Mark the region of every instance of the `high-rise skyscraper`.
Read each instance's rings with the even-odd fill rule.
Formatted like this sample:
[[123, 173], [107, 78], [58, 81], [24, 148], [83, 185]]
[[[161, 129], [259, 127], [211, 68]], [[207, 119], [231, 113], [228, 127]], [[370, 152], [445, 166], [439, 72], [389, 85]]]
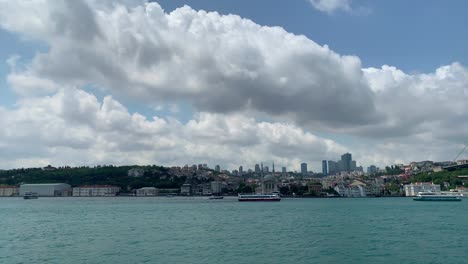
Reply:
[[282, 167], [282, 173], [285, 174], [286, 172], [286, 167]]
[[342, 171], [346, 171], [347, 172], [351, 171], [352, 163], [352, 155], [350, 153], [346, 153], [341, 156], [342, 167]]
[[261, 170], [260, 172], [260, 168], [259, 164], [255, 164], [255, 169], [254, 170], [256, 174], [260, 174]]
[[269, 173], [269, 167], [268, 166], [264, 166], [263, 172], [264, 171], [265, 173]]
[[328, 169], [327, 162], [326, 160], [322, 160], [322, 173], [323, 175], [327, 175], [328, 173]]
[[301, 163], [301, 173], [305, 175], [306, 173], [307, 175], [307, 163]]
[[274, 161], [273, 160], [272, 167], [272, 173], [275, 173]]
[[328, 173], [329, 175], [333, 175], [337, 173], [339, 171], [338, 164], [337, 162], [333, 161], [328, 161]]
[[216, 165], [215, 167], [215, 171], [220, 172], [220, 165]]
[[238, 169], [239, 175], [239, 176], [243, 175], [243, 166], [239, 166], [239, 171]]

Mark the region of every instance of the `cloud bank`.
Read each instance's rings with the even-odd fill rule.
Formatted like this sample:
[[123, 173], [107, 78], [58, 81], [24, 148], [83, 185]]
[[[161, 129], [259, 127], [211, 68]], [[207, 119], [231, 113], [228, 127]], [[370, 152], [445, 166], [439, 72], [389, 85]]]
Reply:
[[[466, 140], [467, 97], [468, 69], [459, 63], [442, 66], [432, 73], [408, 74], [395, 67], [385, 65], [379, 68], [363, 68], [358, 56], [339, 55], [327, 46], [321, 46], [304, 36], [292, 34], [279, 27], [266, 27], [235, 15], [222, 15], [215, 12], [198, 11], [186, 6], [167, 13], [157, 3], [97, 1], [45, 1], [17, 2], [0, 0], [0, 25], [3, 29], [17, 33], [27, 41], [31, 39], [44, 43], [49, 49], [38, 53], [24, 65], [17, 65], [17, 56], [9, 60], [11, 71], [7, 78], [9, 85], [20, 97], [15, 109], [1, 109], [3, 127], [10, 128], [1, 132], [0, 147], [15, 154], [3, 164], [41, 164], [56, 160], [80, 164], [97, 162], [178, 164], [211, 160], [215, 163], [229, 164], [274, 159], [289, 165], [332, 158], [347, 150], [351, 151], [365, 163], [387, 164], [392, 162], [425, 159], [446, 159], [458, 151]], [[81, 90], [85, 86], [99, 87], [107, 94], [148, 105], [174, 105], [171, 111], [179, 111], [175, 105], [181, 101], [190, 103], [198, 113], [186, 124], [167, 117], [156, 117], [152, 121], [137, 113], [129, 113], [126, 107], [112, 97], [105, 97], [100, 103], [92, 93]], [[350, 9], [348, 1], [311, 1], [326, 12]], [[352, 149], [327, 138], [338, 137], [343, 134], [359, 141]], [[29, 154], [14, 148], [11, 142], [30, 144], [33, 149]]]

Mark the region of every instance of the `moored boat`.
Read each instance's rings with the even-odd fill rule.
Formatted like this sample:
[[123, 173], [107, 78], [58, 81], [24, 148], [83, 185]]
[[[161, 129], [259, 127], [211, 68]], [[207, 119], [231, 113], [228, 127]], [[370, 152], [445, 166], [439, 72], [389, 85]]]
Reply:
[[38, 199], [38, 194], [34, 192], [26, 192], [23, 197], [25, 199]]
[[266, 201], [264, 202], [273, 201], [281, 201], [281, 197], [277, 194], [239, 194], [238, 197], [238, 201], [241, 202], [249, 202]]
[[210, 196], [209, 199], [222, 199], [225, 197], [221, 196], [217, 196], [213, 195], [214, 196]]
[[461, 197], [459, 194], [455, 193], [443, 192], [439, 193], [431, 192], [419, 192], [417, 196], [412, 200], [419, 201], [461, 201]]

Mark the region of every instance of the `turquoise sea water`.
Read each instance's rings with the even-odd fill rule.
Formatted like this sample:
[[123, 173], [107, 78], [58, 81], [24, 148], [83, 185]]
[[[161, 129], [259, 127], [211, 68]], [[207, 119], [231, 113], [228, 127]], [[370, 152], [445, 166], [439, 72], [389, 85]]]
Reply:
[[468, 263], [468, 199], [461, 202], [417, 202], [407, 198], [339, 199], [284, 199], [278, 203], [239, 203], [236, 199], [212, 200], [205, 198], [151, 198], [118, 197], [114, 198], [40, 198], [36, 200], [24, 200], [20, 198], [0, 198], [0, 263], [208, 263], [438, 263]]

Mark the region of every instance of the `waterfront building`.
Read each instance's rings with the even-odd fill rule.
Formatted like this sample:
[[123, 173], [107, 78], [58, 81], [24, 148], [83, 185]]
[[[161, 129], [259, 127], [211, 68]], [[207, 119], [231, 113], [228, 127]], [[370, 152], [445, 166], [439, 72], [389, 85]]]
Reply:
[[180, 194], [183, 195], [190, 195], [192, 194], [191, 189], [192, 185], [191, 187], [191, 184], [188, 184], [186, 183], [182, 185], [180, 190]]
[[307, 174], [307, 163], [301, 163], [301, 172], [303, 175]]
[[328, 174], [327, 162], [326, 160], [322, 160], [322, 173], [324, 176]]
[[417, 196], [419, 192], [440, 192], [440, 185], [436, 184], [434, 184], [431, 182], [415, 182], [417, 183], [413, 183], [405, 185], [404, 184], [404, 189], [406, 196]]
[[211, 184], [211, 193], [214, 194], [220, 194], [222, 193], [224, 188], [226, 187], [226, 183], [219, 181], [212, 181]]
[[262, 190], [264, 194], [270, 194], [276, 192], [278, 192], [277, 183], [277, 182], [276, 178], [272, 175], [266, 175], [264, 178], [263, 183]]
[[116, 196], [119, 191], [120, 191], [120, 187], [108, 185], [85, 185], [73, 188], [73, 196], [80, 197], [109, 197]]
[[14, 196], [18, 195], [19, 191], [18, 187], [14, 186], [0, 186], [0, 197], [7, 197]]
[[366, 195], [364, 187], [360, 185], [350, 185], [346, 186], [342, 185], [336, 185], [334, 188], [334, 189], [340, 196], [345, 197], [366, 197]]
[[322, 185], [319, 183], [312, 183], [308, 185], [308, 188], [309, 192], [313, 192], [317, 194], [320, 194], [322, 191]]
[[159, 189], [154, 187], [143, 187], [141, 188], [136, 190], [136, 196], [157, 196], [159, 193]]
[[42, 184], [24, 184], [20, 185], [19, 192], [20, 196], [25, 196], [23, 195], [27, 192], [37, 193], [38, 196], [46, 197], [63, 196], [70, 196], [72, 190], [70, 185], [65, 183], [46, 183]]

